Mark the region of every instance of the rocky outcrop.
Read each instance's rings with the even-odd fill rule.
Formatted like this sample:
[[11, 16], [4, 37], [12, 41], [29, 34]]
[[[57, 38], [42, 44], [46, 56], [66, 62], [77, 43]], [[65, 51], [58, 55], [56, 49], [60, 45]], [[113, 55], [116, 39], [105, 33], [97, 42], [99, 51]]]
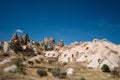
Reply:
[[64, 45], [63, 41], [61, 40], [59, 40], [58, 45], [58, 46], [63, 47]]
[[56, 44], [55, 45], [55, 40], [52, 38], [50, 38], [46, 37], [43, 42], [40, 42], [40, 46], [41, 46], [45, 49], [43, 50], [49, 51], [54, 50], [54, 48]]
[[5, 63], [10, 63], [12, 59], [15, 59], [16, 57], [17, 56], [12, 56], [8, 58], [3, 60], [3, 61], [0, 62], [0, 65], [7, 64]]
[[23, 35], [23, 38], [22, 36], [24, 43], [24, 45], [28, 45], [27, 44], [30, 40], [29, 41], [29, 36], [30, 35], [27, 34]]
[[18, 35], [15, 33], [14, 33], [10, 41], [13, 42], [16, 40], [18, 40]]
[[17, 51], [21, 51], [22, 49], [21, 45], [22, 45], [21, 41], [22, 41], [21, 37], [19, 36], [15, 33], [14, 33], [10, 41], [9, 42], [11, 48], [16, 52]]
[[48, 43], [52, 43], [55, 44], [55, 40], [52, 38], [46, 37], [44, 40], [44, 42]]
[[[53, 38], [48, 38], [48, 37], [43, 40], [45, 41], [43, 41], [39, 43], [38, 43], [34, 41], [29, 39], [29, 35], [27, 34], [26, 34], [22, 36], [23, 35], [19, 35], [17, 34], [15, 32], [9, 42], [2, 42], [1, 40], [0, 45], [0, 50], [4, 52], [8, 52], [11, 51], [16, 53], [17, 52], [23, 52], [34, 53], [38, 53], [43, 51], [44, 50], [49, 51], [54, 50], [55, 46], [56, 46], [55, 41]], [[61, 42], [60, 45], [61, 47]]]
[[24, 41], [21, 35], [20, 37], [19, 35], [18, 39], [20, 43], [20, 45], [24, 45]]
[[2, 41], [0, 41], [0, 50], [4, 50], [3, 49], [4, 42]]
[[11, 48], [9, 43], [7, 42], [0, 41], [0, 52], [14, 52]]
[[60, 62], [80, 62], [84, 63], [82, 62], [86, 63], [86, 67], [93, 68], [101, 68], [103, 64], [105, 64], [109, 66], [111, 70], [115, 68], [113, 67], [118, 67], [120, 63], [120, 45], [117, 45], [110, 42], [104, 39], [105, 40], [98, 40], [96, 39], [91, 42], [86, 42], [76, 43], [72, 43], [72, 44], [65, 47], [59, 49], [59, 51], [55, 52], [56, 51], [52, 52], [46, 52], [46, 57], [54, 57], [56, 55], [60, 56], [58, 57], [58, 61]]
[[23, 49], [22, 46], [27, 45], [30, 40], [29, 41], [29, 37], [28, 34], [26, 34], [22, 36], [21, 35], [19, 36], [15, 33], [14, 33], [10, 41], [9, 42], [10, 46], [15, 52], [20, 51], [24, 50]]
[[38, 43], [29, 39], [29, 35], [27, 34], [26, 34], [23, 36], [18, 36], [15, 32], [12, 37], [10, 41], [9, 42], [5, 42], [1, 41], [0, 44], [0, 51], [6, 52], [13, 51], [11, 50], [15, 51], [13, 52], [22, 51], [28, 54], [29, 53], [35, 53], [39, 52], [44, 51], [46, 57], [53, 58], [57, 58], [59, 62], [82, 62], [86, 63], [86, 67], [93, 68], [101, 68], [103, 64], [105, 64], [109, 66], [111, 70], [112, 69], [115, 67], [118, 67], [120, 63], [120, 45], [114, 44], [110, 42], [105, 39], [101, 40], [95, 39], [91, 42], [75, 42], [67, 46], [64, 46], [64, 44], [62, 40], [59, 41], [58, 44], [56, 44], [54, 39], [49, 37], [45, 38], [43, 42]]

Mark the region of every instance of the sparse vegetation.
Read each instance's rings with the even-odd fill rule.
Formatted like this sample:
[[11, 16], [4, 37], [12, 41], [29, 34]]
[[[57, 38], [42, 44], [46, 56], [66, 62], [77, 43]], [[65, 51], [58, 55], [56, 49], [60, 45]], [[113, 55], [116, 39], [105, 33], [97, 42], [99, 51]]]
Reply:
[[46, 76], [49, 74], [44, 70], [39, 69], [38, 71], [37, 69], [37, 74], [41, 77]]
[[104, 64], [101, 68], [103, 72], [110, 72], [110, 69], [108, 65]]
[[114, 78], [117, 77], [119, 77], [119, 73], [115, 68], [112, 72], [111, 70], [111, 74], [112, 74]]
[[8, 52], [6, 52], [2, 54], [4, 55], [2, 56], [6, 57], [10, 55]]
[[66, 78], [67, 74], [68, 73], [63, 71], [62, 73], [62, 70], [59, 74], [59, 78], [63, 78], [61, 79]]
[[51, 72], [53, 69], [54, 68], [48, 68], [48, 72]]
[[18, 68], [14, 71], [21, 74], [26, 74], [25, 69], [25, 67], [23, 63], [22, 64], [22, 59], [18, 58], [16, 62], [15, 63], [17, 67]]
[[52, 72], [53, 76], [55, 77], [59, 76], [60, 70], [58, 67], [54, 67], [56, 68], [53, 68], [51, 72]]
[[[118, 58], [119, 58], [119, 44], [118, 47], [113, 44], [113, 45], [103, 41], [96, 40], [96, 42], [83, 42], [79, 43], [77, 42], [70, 44], [72, 45], [67, 45], [61, 48], [61, 45], [57, 46], [55, 42], [48, 39], [41, 42], [35, 42], [31, 40], [26, 43], [26, 39], [22, 41], [22, 38], [20, 42], [18, 38], [13, 38], [16, 39], [9, 42], [8, 41], [8, 48], [8, 52], [7, 52], [2, 48], [0, 52], [0, 80], [45, 80], [119, 80], [120, 78], [120, 67], [116, 68], [112, 71], [112, 66], [111, 66], [104, 64], [101, 69], [100, 71], [99, 68], [104, 61], [110, 60], [111, 62], [108, 62], [108, 64], [111, 63], [113, 59], [114, 64], [112, 65], [114, 66], [118, 64], [119, 65], [119, 59], [115, 59]], [[99, 51], [104, 55], [101, 55], [102, 58], [97, 59], [96, 62], [94, 60], [87, 55], [87, 53], [91, 56], [92, 54], [92, 57], [99, 57]], [[98, 63], [100, 64], [97, 69], [94, 69], [96, 65], [93, 64], [97, 62]], [[2, 43], [1, 47], [4, 47], [5, 45], [6, 44]], [[10, 42], [11, 43], [13, 44], [12, 47], [13, 48], [9, 48], [11, 46]], [[14, 51], [15, 53], [10, 54], [12, 53], [9, 51]], [[99, 43], [101, 43], [104, 45], [99, 45]], [[17, 68], [14, 66], [15, 64], [17, 67]], [[83, 55], [83, 59], [81, 58]], [[15, 43], [15, 45], [14, 45], [13, 43]], [[101, 50], [98, 49], [101, 48]], [[14, 65], [13, 66], [13, 67], [10, 66]], [[28, 75], [23, 75], [26, 74]], [[16, 43], [17, 41], [17, 45]], [[105, 49], [105, 53], [104, 51]]]
[[83, 77], [81, 77], [80, 80], [87, 80]]
[[48, 71], [51, 72], [54, 77], [59, 77], [61, 79], [66, 78], [67, 74], [67, 72], [63, 71], [62, 71], [57, 67], [53, 68], [48, 68]]
[[64, 66], [68, 64], [67, 62], [64, 62], [63, 65]]

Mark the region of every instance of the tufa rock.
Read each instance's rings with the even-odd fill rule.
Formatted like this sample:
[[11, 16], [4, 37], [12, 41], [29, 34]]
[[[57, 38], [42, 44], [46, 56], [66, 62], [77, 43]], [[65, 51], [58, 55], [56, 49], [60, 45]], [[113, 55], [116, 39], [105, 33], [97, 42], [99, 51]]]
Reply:
[[9, 42], [10, 48], [14, 50], [16, 52], [17, 51], [21, 51], [22, 49], [21, 44], [22, 46], [23, 42], [21, 36], [19, 36], [15, 33], [14, 33], [10, 41]]
[[10, 41], [10, 43], [14, 43], [13, 44], [17, 41], [15, 40], [18, 40], [18, 35], [15, 33], [14, 33]]
[[4, 42], [2, 41], [0, 41], [0, 50], [4, 50], [3, 49]]
[[22, 36], [19, 36], [18, 38], [21, 45], [24, 45], [24, 42]]
[[44, 47], [46, 51], [54, 50], [55, 44], [55, 40], [52, 38], [47, 38], [49, 37], [45, 38], [43, 44], [42, 44]]
[[29, 36], [30, 35], [26, 34], [21, 38], [23, 38], [24, 44], [24, 45], [28, 45], [27, 44], [30, 40], [29, 41]]
[[46, 37], [44, 40], [44, 42], [53, 43], [55, 43], [55, 40], [52, 38]]
[[59, 40], [58, 45], [58, 46], [63, 47], [64, 45], [63, 41], [61, 40]]

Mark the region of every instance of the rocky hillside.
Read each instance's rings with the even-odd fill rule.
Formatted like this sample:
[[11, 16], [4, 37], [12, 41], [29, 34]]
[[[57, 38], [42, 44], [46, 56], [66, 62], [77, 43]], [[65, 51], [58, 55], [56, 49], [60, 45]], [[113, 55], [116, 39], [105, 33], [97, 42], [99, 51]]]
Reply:
[[54, 39], [52, 38], [50, 38], [46, 37], [43, 41], [39, 42], [35, 42], [35, 41], [29, 39], [29, 35], [27, 34], [26, 34], [22, 36], [15, 33], [14, 33], [12, 37], [8, 42], [0, 41], [0, 50], [1, 54], [3, 52], [9, 52], [13, 53], [22, 52], [30, 52], [37, 53], [43, 51], [48, 51], [55, 50], [53, 49], [57, 46], [62, 47], [64, 44], [62, 40], [59, 41], [58, 44], [56, 44]]
[[[28, 34], [22, 35], [22, 36], [15, 33], [14, 33], [12, 37], [8, 42], [0, 41], [0, 70], [6, 72], [15, 72], [17, 69], [16, 63], [15, 65], [16, 60], [19, 61], [18, 58], [22, 59], [22, 64], [25, 65], [26, 71], [28, 75], [29, 76], [33, 76], [29, 78], [33, 78], [35, 76], [36, 79], [30, 79], [33, 80], [38, 80], [38, 77], [35, 72], [40, 68], [45, 69], [45, 71], [51, 67], [58, 67], [62, 70], [67, 72], [67, 75], [72, 74], [75, 70], [77, 72], [73, 74], [77, 75], [81, 72], [78, 71], [86, 71], [86, 70], [91, 72], [92, 71], [88, 69], [97, 69], [97, 73], [99, 70], [101, 71], [102, 66], [105, 64], [109, 67], [111, 71], [113, 71], [117, 68], [120, 68], [120, 46], [119, 44], [115, 44], [105, 39], [101, 40], [95, 39], [93, 41], [89, 42], [76, 42], [72, 43], [69, 45], [64, 45], [64, 41], [60, 40], [56, 43], [54, 38], [46, 37], [43, 41], [39, 42], [36, 42], [30, 39]], [[93, 80], [92, 78], [88, 78], [91, 76], [89, 75], [87, 76], [88, 80]], [[49, 80], [53, 79], [57, 80], [53, 76], [53, 78], [49, 78]], [[102, 76], [104, 74], [100, 72]], [[104, 78], [109, 80], [109, 76], [108, 78]], [[29, 80], [27, 77], [25, 80]], [[93, 78], [97, 80], [99, 79], [97, 78]], [[47, 77], [45, 80], [48, 80], [48, 79]], [[67, 65], [68, 66], [63, 66], [63, 65]], [[51, 77], [51, 74], [48, 75]], [[31, 72], [32, 70], [33, 74]], [[95, 73], [94, 71], [93, 74]], [[0, 78], [1, 80], [1, 76]], [[69, 78], [68, 76], [67, 78]], [[20, 80], [22, 80], [21, 78]], [[77, 78], [76, 80], [78, 80]]]
[[50, 51], [46, 52], [46, 57], [58, 57], [59, 62], [82, 62], [80, 63], [84, 62], [86, 63], [86, 67], [93, 68], [101, 68], [103, 64], [107, 64], [110, 68], [110, 69], [114, 69], [114, 68], [119, 66], [120, 62], [120, 45], [118, 45], [106, 40], [106, 39], [101, 40], [95, 39], [91, 42], [79, 42], [81, 43], [76, 42], [71, 44], [67, 46], [65, 46], [61, 48], [57, 51], [56, 50], [52, 51]]
[[5, 42], [1, 41], [0, 44], [0, 49], [1, 53], [4, 52], [10, 52], [14, 53], [21, 52], [28, 52], [28, 54], [33, 53], [44, 53], [46, 57], [49, 57], [58, 58], [58, 61], [63, 63], [64, 62], [84, 62], [86, 63], [86, 67], [93, 68], [102, 68], [100, 67], [104, 64], [107, 64], [112, 69], [114, 69], [114, 67], [118, 67], [120, 63], [120, 45], [112, 43], [113, 42], [108, 41], [105, 39], [101, 40], [95, 39], [91, 42], [76, 42], [69, 44], [71, 45], [64, 46], [64, 44], [62, 40], [60, 40], [57, 44], [53, 38], [46, 37], [43, 41], [39, 42], [39, 43], [29, 39], [29, 35], [27, 34], [20, 36], [15, 33], [14, 33], [10, 41], [9, 42]]

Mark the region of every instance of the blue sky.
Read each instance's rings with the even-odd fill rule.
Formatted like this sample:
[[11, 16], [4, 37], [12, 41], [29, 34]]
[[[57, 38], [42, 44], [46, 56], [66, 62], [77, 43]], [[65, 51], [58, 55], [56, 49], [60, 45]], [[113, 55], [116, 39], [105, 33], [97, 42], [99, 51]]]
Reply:
[[41, 41], [46, 37], [53, 37], [57, 42], [60, 38], [61, 39], [66, 43], [64, 44], [68, 44], [74, 41], [79, 41], [77, 42], [84, 41], [91, 41], [95, 38], [101, 39], [105, 38], [112, 42], [116, 43], [120, 43], [120, 0], [0, 0], [0, 40], [3, 40], [8, 41], [11, 37], [14, 32], [18, 29], [21, 29], [24, 33], [28, 33], [30, 37], [30, 39], [37, 41]]

